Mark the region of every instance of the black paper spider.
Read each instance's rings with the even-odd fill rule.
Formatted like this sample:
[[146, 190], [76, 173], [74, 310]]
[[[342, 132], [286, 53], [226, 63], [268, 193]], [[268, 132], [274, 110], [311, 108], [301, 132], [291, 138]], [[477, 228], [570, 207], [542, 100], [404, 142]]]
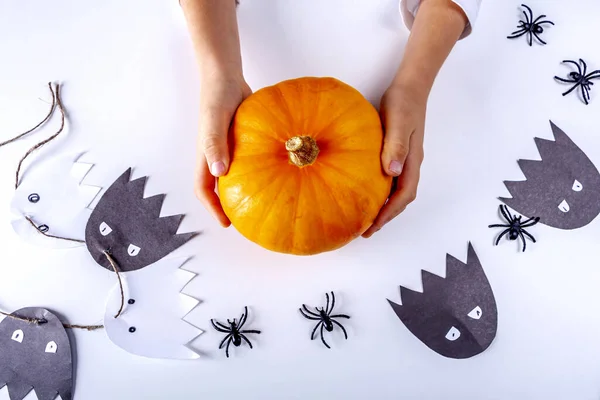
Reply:
[[521, 221], [522, 216], [513, 216], [506, 205], [500, 205], [500, 212], [508, 224], [499, 224], [489, 225], [489, 228], [496, 228], [501, 227], [506, 229], [500, 233], [495, 243], [497, 246], [504, 235], [508, 235], [508, 240], [516, 240], [520, 237], [523, 243], [523, 253], [526, 249], [526, 244], [525, 235], [535, 243], [536, 239], [523, 228], [530, 227], [538, 223], [540, 219], [539, 217], [530, 218], [522, 222]]
[[543, 44], [548, 44], [538, 36], [538, 35], [543, 33], [544, 29], [543, 30], [542, 24], [549, 24], [554, 25], [553, 21], [546, 20], [542, 21], [539, 20], [547, 16], [545, 15], [541, 15], [534, 20], [533, 15], [531, 8], [524, 4], [520, 5], [528, 10], [529, 15], [523, 11], [525, 17], [525, 21], [519, 19], [519, 25], [517, 30], [511, 33], [507, 38], [512, 39], [517, 38], [526, 34], [528, 35], [528, 42], [530, 46], [532, 46], [533, 40], [533, 36]]
[[600, 78], [600, 70], [596, 70], [588, 74], [587, 71], [587, 65], [583, 59], [579, 59], [580, 63], [570, 60], [564, 60], [562, 63], [574, 64], [578, 70], [577, 72], [573, 71], [568, 74], [569, 79], [564, 79], [557, 76], [553, 77], [557, 80], [564, 83], [573, 83], [575, 85], [561, 95], [565, 96], [570, 93], [579, 86], [581, 90], [582, 97], [586, 105], [589, 105], [590, 96], [589, 92], [593, 83], [589, 80]]
[[249, 333], [260, 334], [261, 332], [257, 330], [241, 330], [246, 322], [248, 312], [247, 307], [244, 307], [244, 312], [240, 318], [239, 324], [234, 318], [233, 321], [228, 319], [229, 327], [217, 321], [211, 319], [211, 323], [215, 330], [227, 334], [220, 344], [219, 349], [226, 345], [226, 350], [225, 350], [227, 358], [229, 358], [229, 347], [232, 342], [236, 348], [242, 344], [242, 339], [248, 344], [251, 349], [253, 348], [252, 344], [244, 334]]
[[333, 318], [343, 318], [350, 319], [348, 315], [341, 314], [331, 315], [335, 305], [335, 297], [333, 292], [331, 292], [331, 309], [330, 306], [330, 301], [329, 294], [326, 292], [326, 307], [320, 309], [315, 306], [316, 313], [310, 310], [303, 304], [299, 310], [306, 319], [318, 321], [311, 334], [311, 340], [314, 340], [317, 329], [320, 327], [320, 336], [323, 343], [328, 349], [330, 347], [324, 338], [323, 332], [324, 328], [327, 332], [332, 332], [334, 328], [334, 324], [340, 327], [344, 334], [346, 341], [348, 338], [347, 333], [344, 327], [337, 321]]

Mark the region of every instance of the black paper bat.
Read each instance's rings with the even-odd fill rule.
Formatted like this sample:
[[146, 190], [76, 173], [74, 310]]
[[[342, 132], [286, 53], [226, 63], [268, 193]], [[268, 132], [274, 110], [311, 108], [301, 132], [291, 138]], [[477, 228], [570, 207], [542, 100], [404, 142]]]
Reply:
[[136, 270], [147, 266], [159, 260], [182, 245], [195, 235], [195, 233], [176, 234], [183, 215], [160, 217], [160, 212], [165, 195], [161, 194], [146, 198], [143, 197], [147, 176], [130, 181], [131, 167], [117, 179], [107, 190], [94, 209], [86, 226], [85, 239], [88, 250], [97, 263], [106, 268], [112, 270], [112, 266], [104, 253], [106, 250], [116, 260], [121, 270], [126, 272]]
[[396, 314], [409, 330], [414, 335], [432, 350], [446, 357], [460, 359], [472, 357], [486, 350], [495, 338], [497, 327], [497, 309], [493, 292], [472, 245], [469, 242], [467, 264], [463, 263], [450, 255], [447, 255], [447, 266], [446, 279], [422, 270], [423, 294], [400, 286], [402, 306], [388, 300]]
[[8, 386], [10, 400], [21, 400], [33, 389], [39, 400], [54, 400], [59, 394], [63, 400], [71, 400], [73, 379], [71, 350], [69, 338], [60, 320], [48, 310], [40, 308], [22, 308], [12, 315], [46, 321], [38, 324], [6, 317], [0, 323], [0, 387]]
[[560, 229], [573, 229], [580, 228], [588, 224], [600, 214], [600, 174], [598, 170], [582, 150], [556, 125], [550, 122], [555, 141], [534, 138], [542, 159], [541, 161], [529, 160], [518, 160], [519, 166], [526, 177], [526, 181], [508, 181], [504, 182], [512, 197], [499, 199], [521, 214], [531, 217], [540, 217], [540, 223]]

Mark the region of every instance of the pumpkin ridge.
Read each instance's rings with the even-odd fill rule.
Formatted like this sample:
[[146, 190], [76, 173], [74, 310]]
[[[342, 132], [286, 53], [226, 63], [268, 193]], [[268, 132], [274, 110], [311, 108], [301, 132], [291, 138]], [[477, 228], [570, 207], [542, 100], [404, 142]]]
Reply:
[[341, 118], [343, 117], [355, 108], [359, 108], [356, 106], [362, 106], [360, 107], [361, 109], [363, 104], [362, 99], [360, 99], [355, 102], [351, 103], [346, 109], [336, 116], [324, 127], [317, 132], [316, 132], [312, 135], [313, 139], [315, 139], [316, 140], [319, 135], [323, 132], [329, 129], [333, 125]]
[[[270, 109], [264, 104], [263, 105], [262, 100], [255, 100], [255, 104], [259, 105], [261, 108], [283, 127], [284, 135], [290, 133], [290, 123], [291, 121], [286, 122], [279, 119], [279, 117]], [[279, 140], [285, 140], [285, 137], [278, 137]]]
[[244, 199], [234, 207], [230, 211], [235, 212], [250, 199], [255, 197], [269, 188], [273, 185], [280, 180], [285, 177], [284, 175], [280, 175], [276, 169], [271, 176], [276, 176], [276, 178], [274, 179], [270, 179], [268, 184], [263, 187], [251, 195], [246, 195]]
[[276, 86], [273, 88], [277, 89], [273, 92], [277, 93], [278, 97], [279, 97], [281, 102], [284, 106], [284, 110], [289, 121], [294, 121], [293, 116], [291, 112], [290, 107], [281, 88], [282, 87]]
[[[271, 207], [265, 207], [265, 208], [258, 219], [258, 223], [254, 227], [254, 232], [259, 232], [258, 237], [255, 239], [260, 240], [262, 229], [267, 219], [266, 217], [271, 213], [275, 205], [281, 194], [285, 192], [284, 190], [278, 190], [276, 194], [273, 198], [271, 202]], [[275, 181], [279, 181], [279, 179], [275, 179]], [[254, 197], [256, 196], [251, 196]]]
[[[279, 137], [275, 134], [268, 134], [272, 132], [270, 132], [262, 128], [258, 128], [253, 126], [243, 124], [239, 124], [242, 126], [238, 126], [237, 129], [242, 130], [243, 130], [245, 134], [246, 132], [251, 131], [258, 134], [266, 139], [270, 139], [275, 142], [281, 142], [283, 139]], [[247, 142], [241, 142], [244, 143], [249, 143]]]
[[339, 212], [341, 218], [340, 218], [342, 222], [345, 227], [348, 227], [348, 221], [347, 217], [342, 208], [337, 202], [333, 192], [332, 191], [324, 178], [317, 172], [315, 172], [314, 176], [318, 178], [322, 184], [324, 192], [329, 196], [331, 200], [336, 206]]
[[[238, 178], [250, 175], [258, 174], [271, 169], [277, 168], [277, 164], [279, 164], [279, 162], [273, 162], [267, 166], [262, 165], [257, 169], [250, 171], [245, 171], [242, 173], [228, 172], [227, 176], [228, 175], [231, 178]], [[253, 155], [250, 155], [246, 156], [239, 156], [236, 158], [250, 157], [254, 157]], [[262, 155], [256, 155], [259, 157]]]
[[[301, 173], [298, 185], [297, 194], [295, 200], [293, 211], [294, 212], [293, 217], [291, 221], [294, 225], [295, 224], [297, 215], [298, 213], [298, 206], [300, 198], [302, 191], [303, 183], [305, 176], [304, 171], [301, 170], [300, 173]], [[295, 242], [296, 234], [296, 229], [292, 229], [291, 232], [291, 248], [294, 249], [296, 248]]]
[[[335, 171], [340, 175], [357, 184], [355, 187], [359, 186], [357, 181], [355, 177], [350, 174], [349, 174], [344, 170], [326, 161], [322, 160], [320, 160], [320, 164]], [[359, 189], [364, 190], [364, 187]]]

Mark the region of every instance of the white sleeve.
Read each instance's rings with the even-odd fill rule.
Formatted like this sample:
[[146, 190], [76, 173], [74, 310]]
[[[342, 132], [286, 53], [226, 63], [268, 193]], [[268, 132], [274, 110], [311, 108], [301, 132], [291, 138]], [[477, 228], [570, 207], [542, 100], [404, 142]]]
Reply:
[[[482, 0], [451, 0], [463, 10], [467, 17], [468, 21], [467, 25], [460, 38], [462, 39], [470, 34], [478, 13]], [[408, 28], [411, 29], [420, 4], [422, 0], [400, 0], [400, 9], [405, 23]]]

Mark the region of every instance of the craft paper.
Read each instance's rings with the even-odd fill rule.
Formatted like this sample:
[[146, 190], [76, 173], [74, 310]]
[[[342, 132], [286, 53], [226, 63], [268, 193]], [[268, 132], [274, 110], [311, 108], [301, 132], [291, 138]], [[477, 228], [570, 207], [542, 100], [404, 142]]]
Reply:
[[12, 199], [11, 208], [15, 217], [12, 223], [14, 231], [25, 240], [36, 245], [55, 248], [65, 248], [81, 246], [81, 243], [46, 237], [38, 232], [25, 217], [29, 217], [36, 225], [51, 235], [81, 240], [85, 238], [85, 227], [92, 211], [88, 207], [101, 189], [98, 187], [82, 184], [83, 179], [91, 168], [92, 164], [83, 163], [78, 161], [79, 156], [63, 154], [45, 157], [43, 161], [35, 164], [26, 170]]
[[176, 234], [183, 215], [160, 217], [160, 212], [165, 195], [161, 194], [146, 198], [143, 197], [147, 176], [130, 181], [131, 167], [115, 181], [101, 198], [92, 213], [85, 230], [85, 238], [88, 250], [97, 263], [106, 268], [113, 270], [103, 251], [108, 251], [117, 262], [121, 271], [133, 271], [147, 266], [159, 260], [182, 245], [195, 235], [192, 233]]
[[46, 320], [45, 323], [36, 324], [5, 317], [0, 323], [0, 387], [8, 386], [10, 400], [21, 400], [33, 389], [39, 400], [54, 400], [59, 394], [63, 400], [71, 400], [73, 379], [71, 348], [68, 336], [59, 319], [46, 309], [29, 307], [21, 309], [12, 314], [16, 316]]
[[104, 323], [109, 339], [115, 344], [130, 353], [151, 358], [182, 359], [194, 359], [200, 356], [188, 347], [188, 343], [200, 334], [201, 330], [182, 319], [199, 303], [196, 299], [179, 292], [196, 274], [179, 268], [185, 260], [179, 258], [162, 260], [148, 268], [130, 273], [123, 277], [125, 300], [124, 310], [119, 317], [115, 318], [121, 303], [120, 290], [118, 284], [111, 292], [107, 302]]
[[467, 263], [463, 263], [450, 255], [447, 255], [447, 263], [446, 279], [422, 270], [423, 293], [416, 292], [401, 286], [401, 305], [388, 300], [396, 314], [409, 330], [414, 335], [432, 350], [446, 357], [460, 359], [472, 357], [486, 350], [495, 338], [497, 327], [497, 309], [493, 292], [472, 245], [469, 243]]
[[577, 229], [590, 223], [600, 212], [600, 174], [598, 170], [582, 150], [559, 128], [550, 121], [555, 140], [550, 140], [534, 138], [541, 157], [541, 161], [529, 160], [518, 160], [519, 165], [526, 177], [526, 181], [508, 181], [504, 182], [512, 197], [499, 199], [521, 214], [531, 217], [540, 217], [540, 223], [560, 229]]

